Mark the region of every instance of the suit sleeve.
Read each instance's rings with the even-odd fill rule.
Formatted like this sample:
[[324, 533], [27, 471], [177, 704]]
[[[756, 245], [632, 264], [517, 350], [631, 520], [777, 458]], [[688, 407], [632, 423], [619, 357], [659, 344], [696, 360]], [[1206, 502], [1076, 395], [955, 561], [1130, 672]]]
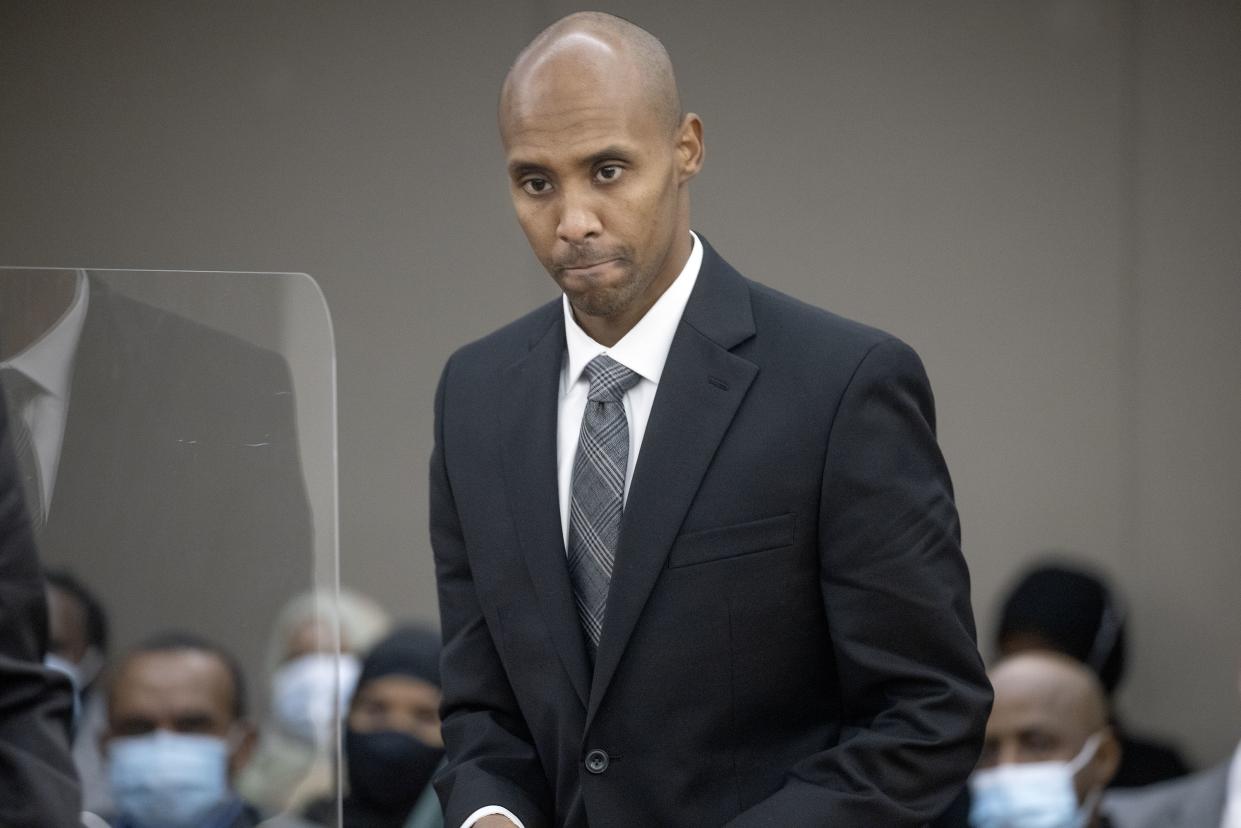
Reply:
[[445, 827], [456, 828], [483, 806], [500, 805], [518, 817], [525, 828], [547, 826], [550, 796], [532, 738], [502, 665], [476, 592], [467, 547], [452, 490], [445, 444], [445, 411], [452, 360], [441, 377], [435, 403], [436, 437], [430, 472], [430, 520], [444, 646], [441, 659], [443, 733], [446, 747], [446, 763], [434, 782], [445, 810]]
[[43, 667], [42, 660], [47, 641], [47, 612], [43, 579], [9, 441], [6, 409], [0, 398], [0, 825], [51, 828], [78, 824], [82, 799], [69, 748], [68, 733], [73, 694], [66, 678]]
[[872, 347], [857, 368], [839, 404], [830, 432], [821, 494], [819, 536], [822, 593], [841, 691], [843, 728], [839, 743], [794, 765], [779, 791], [738, 816], [733, 826], [809, 824], [805, 816], [815, 813], [819, 825], [918, 826], [938, 815], [960, 791], [978, 758], [992, 695], [977, 649], [969, 595], [969, 576], [960, 548], [960, 529], [950, 479], [936, 441], [933, 398], [919, 358], [904, 344], [891, 338]]

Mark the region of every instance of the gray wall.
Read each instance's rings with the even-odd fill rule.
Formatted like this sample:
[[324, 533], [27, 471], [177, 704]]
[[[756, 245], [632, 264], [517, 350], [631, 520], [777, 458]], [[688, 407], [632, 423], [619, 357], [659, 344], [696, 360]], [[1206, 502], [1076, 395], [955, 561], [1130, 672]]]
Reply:
[[[1020, 565], [1044, 547], [1077, 549], [1114, 576], [1128, 597], [1134, 654], [1121, 706], [1133, 723], [1184, 739], [1198, 763], [1222, 758], [1241, 731], [1236, 675], [1241, 647], [1241, 442], [1235, 432], [1241, 417], [1241, 232], [1241, 4], [1234, 2], [936, 2], [664, 3], [636, 0], [608, 5], [661, 35], [675, 57], [687, 105], [705, 118], [709, 160], [695, 187], [695, 226], [745, 273], [811, 301], [899, 333], [923, 354], [939, 400], [942, 441], [956, 480], [981, 630], [990, 631], [999, 592]], [[343, 578], [406, 615], [434, 619], [433, 571], [426, 540], [425, 467], [431, 444], [431, 397], [440, 365], [451, 350], [554, 294], [511, 217], [492, 112], [499, 82], [512, 56], [540, 27], [575, 5], [529, 0], [523, 3], [16, 3], [0, 6], [0, 258], [4, 264], [303, 271], [319, 280], [335, 319], [340, 395], [340, 521]]]

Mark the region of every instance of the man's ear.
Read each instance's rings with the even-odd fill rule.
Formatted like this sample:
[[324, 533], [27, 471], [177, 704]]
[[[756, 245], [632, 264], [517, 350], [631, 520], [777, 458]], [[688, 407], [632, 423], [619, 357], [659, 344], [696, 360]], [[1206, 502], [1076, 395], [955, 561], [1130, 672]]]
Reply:
[[257, 728], [249, 720], [240, 720], [233, 725], [233, 732], [229, 740], [230, 747], [229, 764], [230, 776], [235, 777], [250, 761], [257, 742]]
[[1088, 789], [1101, 791], [1114, 777], [1120, 765], [1122, 749], [1118, 739], [1112, 727], [1108, 726], [1101, 733], [1101, 739], [1094, 756], [1083, 771], [1083, 775], [1088, 775]]
[[679, 179], [679, 183], [683, 184], [695, 176], [702, 167], [705, 157], [705, 146], [703, 138], [703, 125], [701, 119], [695, 113], [687, 113], [682, 120], [676, 134], [676, 145]]

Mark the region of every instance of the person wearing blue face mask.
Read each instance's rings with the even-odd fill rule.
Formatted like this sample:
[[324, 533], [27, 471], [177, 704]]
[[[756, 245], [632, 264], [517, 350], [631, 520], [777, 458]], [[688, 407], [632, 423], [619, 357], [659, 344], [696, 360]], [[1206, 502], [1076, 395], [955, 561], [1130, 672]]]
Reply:
[[1120, 764], [1120, 747], [1109, 725], [1104, 691], [1095, 675], [1079, 662], [1058, 653], [1033, 651], [1002, 659], [989, 674], [995, 694], [979, 765], [968, 782], [971, 796], [969, 819], [972, 828], [1109, 828], [1099, 808], [1102, 792]]
[[149, 640], [128, 653], [115, 669], [108, 702], [108, 725], [102, 740], [116, 812], [112, 828], [251, 828], [260, 822], [257, 812], [241, 800], [232, 787], [232, 777], [247, 759], [254, 741], [254, 729], [245, 719], [245, 692], [241, 672], [232, 656], [215, 645], [193, 635], [169, 634]]

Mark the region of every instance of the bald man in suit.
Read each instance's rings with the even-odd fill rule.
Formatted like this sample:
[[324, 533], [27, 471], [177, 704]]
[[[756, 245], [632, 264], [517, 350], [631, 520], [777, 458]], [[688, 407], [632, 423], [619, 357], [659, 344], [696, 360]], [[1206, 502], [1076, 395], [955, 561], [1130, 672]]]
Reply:
[[442, 615], [445, 767], [437, 782], [450, 828], [504, 826], [919, 826], [950, 802], [977, 759], [991, 694], [976, 647], [951, 484], [934, 436], [934, 405], [922, 365], [912, 350], [894, 337], [800, 303], [740, 275], [689, 224], [689, 186], [704, 158], [702, 121], [681, 111], [668, 55], [651, 34], [609, 15], [585, 12], [553, 24], [518, 57], [501, 91], [500, 122], [513, 203], [530, 245], [564, 296], [452, 355], [436, 397], [436, 445], [431, 464], [431, 519]]

